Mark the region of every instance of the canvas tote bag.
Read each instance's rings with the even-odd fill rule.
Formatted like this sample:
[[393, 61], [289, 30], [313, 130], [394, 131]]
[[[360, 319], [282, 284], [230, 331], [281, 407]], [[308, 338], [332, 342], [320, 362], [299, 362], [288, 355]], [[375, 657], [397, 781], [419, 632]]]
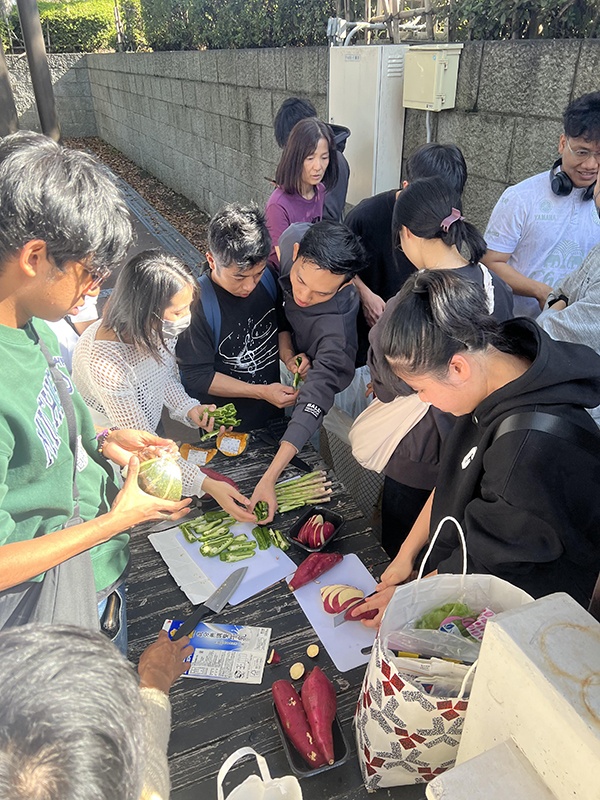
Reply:
[[229, 771], [239, 760], [248, 755], [256, 757], [260, 775], [251, 775], [232, 791], [228, 796], [227, 800], [302, 800], [302, 792], [298, 780], [293, 776], [285, 776], [278, 778], [271, 778], [266, 759], [250, 747], [244, 747], [239, 749], [226, 759], [219, 771], [217, 778], [218, 800], [224, 800], [223, 783]]
[[430, 404], [421, 401], [416, 393], [405, 396], [399, 396], [389, 403], [384, 403], [375, 398], [367, 408], [356, 418], [349, 432], [349, 437], [353, 455], [360, 464], [367, 469], [381, 473], [402, 439], [426, 414]]
[[[380, 788], [428, 782], [454, 765], [468, 703], [463, 695], [472, 676], [473, 669], [466, 676], [458, 696], [432, 696], [400, 674], [385, 644], [388, 635], [415, 620], [435, 607], [460, 600], [475, 608], [489, 607], [498, 612], [515, 608], [533, 600], [526, 592], [492, 575], [466, 574], [467, 565], [465, 537], [459, 524], [453, 517], [445, 517], [440, 523], [422, 563], [417, 580], [397, 587], [382, 620], [364, 679], [355, 714], [357, 753], [365, 787], [370, 791]], [[424, 567], [443, 525], [450, 521], [457, 526], [463, 549], [463, 574], [443, 574], [422, 580]], [[419, 631], [426, 634], [439, 632]]]

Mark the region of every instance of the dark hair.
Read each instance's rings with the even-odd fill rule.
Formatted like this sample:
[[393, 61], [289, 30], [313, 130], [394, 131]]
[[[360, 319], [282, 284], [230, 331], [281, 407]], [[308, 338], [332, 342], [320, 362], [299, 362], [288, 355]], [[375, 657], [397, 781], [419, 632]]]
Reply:
[[136, 676], [131, 666], [112, 644], [101, 634], [65, 625], [28, 624], [0, 632], [0, 684], [3, 688], [0, 706], [0, 796], [5, 800], [137, 800], [142, 791], [144, 763], [144, 718]]
[[313, 117], [317, 117], [317, 112], [315, 107], [309, 100], [296, 97], [290, 97], [283, 102], [279, 108], [274, 119], [274, 130], [276, 142], [280, 148], [285, 147], [290, 134], [295, 125], [300, 121], [306, 118]]
[[300, 183], [305, 159], [316, 151], [319, 141], [323, 138], [327, 141], [329, 149], [329, 164], [323, 179], [324, 186], [329, 189], [337, 183], [338, 173], [338, 168], [334, 138], [330, 127], [325, 123], [314, 117], [299, 121], [294, 127], [285, 146], [279, 163], [277, 167], [275, 179], [277, 185], [285, 192], [289, 194], [299, 193], [301, 189]]
[[392, 225], [393, 243], [398, 243], [401, 227], [405, 226], [416, 236], [429, 240], [439, 238], [448, 246], [455, 245], [460, 252], [469, 251], [469, 263], [478, 263], [487, 250], [485, 241], [475, 226], [465, 220], [456, 220], [445, 232], [441, 226], [442, 221], [452, 212], [452, 208], [462, 211], [462, 203], [460, 195], [441, 177], [419, 179], [411, 183], [399, 193], [394, 206]]
[[445, 374], [451, 359], [456, 353], [468, 351], [481, 351], [490, 345], [498, 347], [502, 345], [499, 323], [490, 315], [484, 290], [477, 284], [457, 274], [452, 270], [431, 270], [423, 269], [408, 277], [400, 292], [398, 304], [384, 326], [381, 335], [381, 347], [391, 366], [400, 368], [404, 374]]
[[132, 240], [132, 227], [127, 207], [108, 170], [88, 154], [61, 146], [47, 137], [30, 131], [22, 131], [0, 139], [0, 269], [7, 257], [17, 252], [28, 242], [38, 239], [45, 242], [48, 254], [60, 271], [69, 260], [83, 262], [87, 268], [110, 271], [121, 263]]
[[350, 228], [343, 224], [331, 221], [323, 221], [314, 224], [307, 230], [299, 244], [298, 257], [302, 257], [318, 267], [329, 271], [337, 275], [344, 275], [348, 283], [366, 264], [366, 255], [362, 244], [359, 239]]
[[256, 205], [229, 204], [220, 209], [210, 221], [208, 229], [208, 247], [220, 267], [227, 267], [234, 264], [242, 271], [252, 268], [266, 260], [271, 250], [271, 239], [266, 224], [264, 215]]
[[563, 122], [565, 134], [570, 137], [575, 138], [581, 137], [589, 141], [600, 142], [600, 91], [586, 94], [576, 99], [567, 106], [563, 115]]
[[418, 179], [438, 176], [444, 178], [457, 194], [462, 194], [467, 180], [467, 166], [461, 150], [455, 144], [448, 144], [428, 143], [418, 148], [408, 159], [406, 165], [407, 180], [411, 182]]
[[103, 324], [125, 340], [130, 341], [143, 351], [152, 354], [158, 361], [158, 342], [165, 344], [162, 332], [162, 320], [164, 312], [174, 295], [188, 284], [196, 290], [197, 284], [189, 268], [179, 258], [160, 250], [154, 249], [140, 252], [129, 261], [121, 270], [103, 315]]

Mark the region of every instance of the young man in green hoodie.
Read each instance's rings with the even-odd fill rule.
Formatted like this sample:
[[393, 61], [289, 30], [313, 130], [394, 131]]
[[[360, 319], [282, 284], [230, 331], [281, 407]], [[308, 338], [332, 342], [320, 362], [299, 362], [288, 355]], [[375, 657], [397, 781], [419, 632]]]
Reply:
[[[0, 628], [35, 621], [67, 622], [85, 627], [98, 627], [98, 607], [123, 581], [129, 558], [127, 529], [142, 521], [184, 516], [189, 500], [171, 502], [148, 496], [137, 487], [138, 456], [149, 448], [173, 448], [173, 443], [141, 431], [103, 431], [98, 438], [87, 409], [70, 381], [56, 339], [42, 319], [54, 321], [77, 313], [86, 296], [98, 293], [100, 284], [122, 260], [133, 236], [127, 208], [107, 172], [86, 153], [69, 150], [38, 134], [23, 131], [0, 140], [0, 362], [2, 366], [2, 389], [0, 393]], [[120, 493], [114, 484], [108, 458], [120, 465], [129, 464], [128, 479]]]

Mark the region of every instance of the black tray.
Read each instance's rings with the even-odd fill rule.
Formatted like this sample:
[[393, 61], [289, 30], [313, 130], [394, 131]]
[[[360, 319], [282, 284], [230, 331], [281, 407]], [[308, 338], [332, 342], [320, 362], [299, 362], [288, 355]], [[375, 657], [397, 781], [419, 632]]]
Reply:
[[311, 769], [311, 768], [296, 750], [285, 734], [278, 714], [275, 706], [273, 703], [273, 712], [278, 732], [285, 752], [292, 771], [298, 778], [308, 777], [319, 774], [332, 769], [346, 762], [349, 755], [349, 747], [337, 714], [334, 720], [333, 725], [334, 763]]
[[[296, 546], [310, 553], [319, 552], [328, 546], [338, 535], [344, 523], [344, 517], [338, 513], [331, 510], [324, 506], [316, 505], [318, 506], [309, 507], [306, 511], [290, 529], [285, 534], [287, 539]], [[303, 526], [311, 516], [321, 514], [325, 522], [332, 522], [335, 528], [333, 533], [322, 546], [315, 548], [311, 548], [304, 544], [298, 541], [297, 536]]]

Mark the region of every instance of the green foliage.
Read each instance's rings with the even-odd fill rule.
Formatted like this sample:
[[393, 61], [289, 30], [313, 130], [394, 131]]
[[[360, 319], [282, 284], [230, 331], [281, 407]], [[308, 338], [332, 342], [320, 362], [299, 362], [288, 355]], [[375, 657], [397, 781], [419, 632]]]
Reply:
[[[47, 51], [56, 53], [75, 52], [92, 52], [100, 50], [114, 49], [116, 38], [116, 31], [114, 19], [113, 0], [67, 0], [63, 2], [37, 2]], [[16, 9], [11, 13], [10, 19], [16, 39], [22, 43], [22, 37], [18, 15]]]
[[450, 16], [454, 40], [470, 39], [479, 40], [551, 38], [582, 38], [600, 35], [600, 9], [597, 0], [455, 0], [450, 11]]
[[334, 13], [333, 0], [141, 0], [142, 12], [147, 41], [154, 50], [169, 50], [213, 48], [218, 49], [232, 48], [271, 47], [290, 45], [306, 46], [326, 43], [326, 19]]
[[124, 30], [125, 44], [126, 49], [134, 51], [147, 48], [147, 43], [145, 35], [141, 11], [141, 4], [140, 0], [119, 0], [119, 5], [122, 25]]

